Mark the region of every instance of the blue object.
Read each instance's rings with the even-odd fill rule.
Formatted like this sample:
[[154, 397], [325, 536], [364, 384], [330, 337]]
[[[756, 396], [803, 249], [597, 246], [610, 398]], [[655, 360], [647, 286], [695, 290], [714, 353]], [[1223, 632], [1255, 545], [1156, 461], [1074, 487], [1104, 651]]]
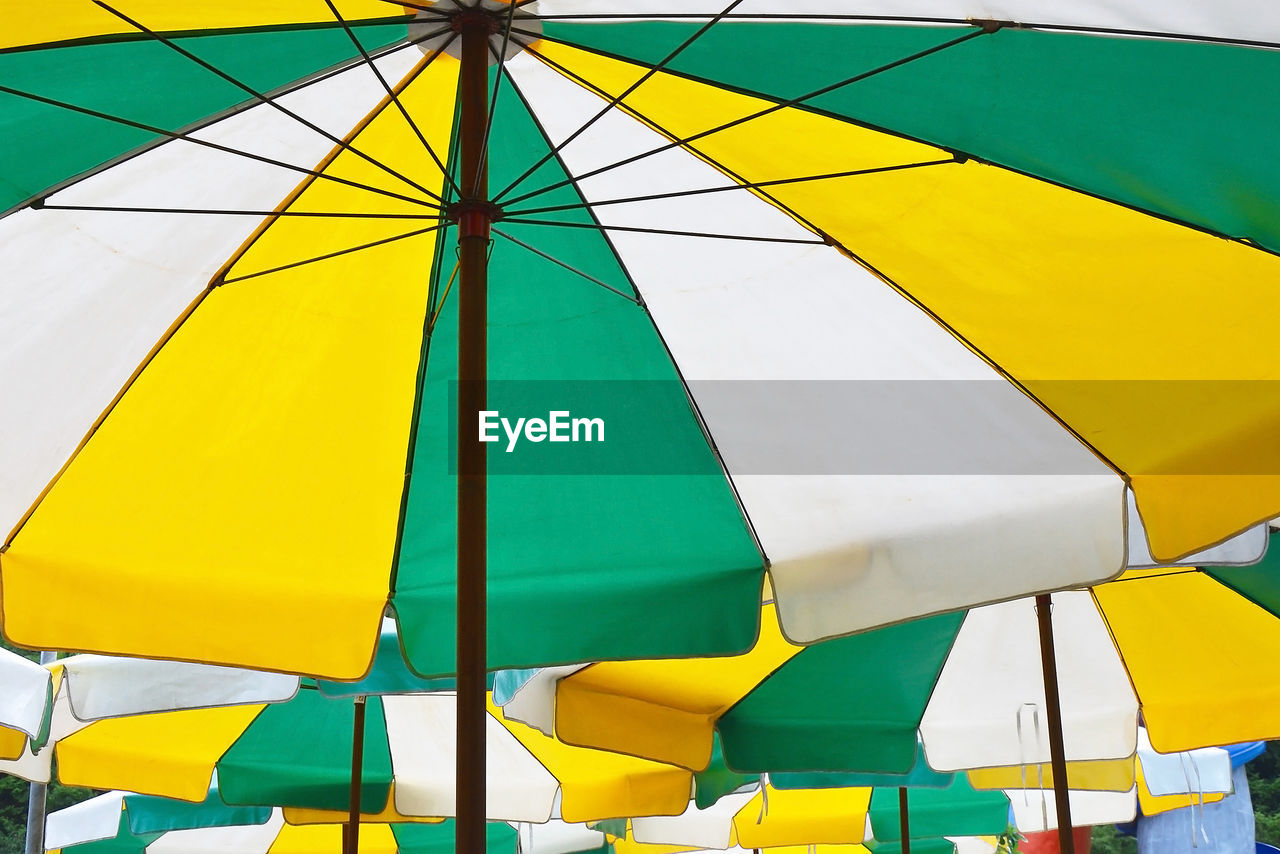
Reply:
[[1145, 816], [1138, 821], [1138, 854], [1238, 854], [1255, 850], [1255, 822], [1245, 768], [1239, 765], [1233, 771], [1234, 793], [1225, 797], [1220, 801], [1175, 809], [1152, 816]]
[[1256, 854], [1280, 854], [1280, 848], [1261, 842], [1257, 842], [1255, 845]]
[[1223, 747], [1229, 754], [1233, 768], [1242, 765], [1265, 752], [1266, 743], [1262, 741], [1255, 741], [1231, 745], [1227, 745]]

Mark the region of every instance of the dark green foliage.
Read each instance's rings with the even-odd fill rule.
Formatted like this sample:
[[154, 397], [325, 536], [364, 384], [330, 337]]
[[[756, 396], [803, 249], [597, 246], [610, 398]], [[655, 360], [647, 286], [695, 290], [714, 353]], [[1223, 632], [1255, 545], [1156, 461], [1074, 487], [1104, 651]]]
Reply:
[[1275, 742], [1271, 742], [1264, 753], [1246, 765], [1249, 781], [1251, 798], [1255, 815], [1255, 836], [1257, 841], [1280, 846], [1280, 751]]
[[0, 775], [0, 854], [19, 854], [23, 849], [24, 832], [26, 816], [28, 783], [10, 775]]
[[[7, 774], [0, 774], [0, 854], [21, 854], [24, 847], [27, 807], [30, 783]], [[50, 812], [70, 806], [95, 795], [93, 790], [62, 786], [55, 783], [48, 788], [47, 808]]]
[[1091, 838], [1091, 854], [1137, 854], [1137, 843], [1135, 838], [1121, 834], [1111, 825], [1093, 827]]

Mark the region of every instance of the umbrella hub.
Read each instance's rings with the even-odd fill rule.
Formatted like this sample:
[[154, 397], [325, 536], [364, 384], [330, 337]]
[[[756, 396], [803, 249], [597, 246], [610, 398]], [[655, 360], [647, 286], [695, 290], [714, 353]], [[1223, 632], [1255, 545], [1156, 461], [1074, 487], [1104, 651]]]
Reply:
[[450, 26], [453, 31], [459, 34], [469, 27], [478, 25], [486, 28], [491, 35], [501, 32], [503, 28], [503, 22], [495, 14], [480, 7], [466, 9], [461, 9], [452, 14], [450, 21]]
[[458, 225], [460, 238], [479, 236], [488, 239], [490, 225], [502, 218], [503, 214], [501, 207], [489, 201], [474, 199], [464, 199], [452, 203], [445, 210], [446, 217]]
[[461, 59], [461, 39], [457, 37], [463, 29], [480, 24], [489, 31], [489, 65], [494, 64], [499, 53], [506, 61], [520, 53], [542, 34], [542, 24], [538, 17], [537, 2], [528, 3], [516, 8], [513, 15], [510, 4], [496, 0], [483, 0], [471, 6], [466, 0], [437, 0], [430, 4], [430, 10], [419, 11], [409, 25], [409, 37], [425, 54], [430, 55], [442, 49], [451, 56]]

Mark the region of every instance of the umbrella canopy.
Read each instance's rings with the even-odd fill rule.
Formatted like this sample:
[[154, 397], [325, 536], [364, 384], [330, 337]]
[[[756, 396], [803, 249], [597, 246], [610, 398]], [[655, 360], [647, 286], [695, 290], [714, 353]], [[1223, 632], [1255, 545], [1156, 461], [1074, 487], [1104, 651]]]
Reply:
[[[1010, 822], [1011, 803], [1017, 803], [1018, 828], [1028, 831], [1054, 829], [1054, 812], [1050, 810], [1052, 775], [1042, 776], [1038, 768], [990, 769], [957, 775], [929, 772], [927, 767], [915, 768], [909, 778], [883, 774], [818, 772], [766, 775], [759, 784], [750, 784], [709, 804], [692, 804], [681, 816], [631, 818], [626, 837], [640, 843], [726, 849], [736, 846], [749, 849], [808, 844], [853, 844], [872, 839], [879, 843], [901, 840], [901, 796], [905, 790], [911, 837], [1001, 834]], [[1137, 757], [1123, 762], [1073, 763], [1069, 768], [1069, 802], [1080, 807], [1079, 825], [1131, 820], [1139, 803], [1145, 815], [1151, 815], [1189, 805], [1216, 802], [1232, 791], [1230, 758], [1224, 749], [1210, 748], [1179, 754], [1156, 754], [1142, 732]], [[613, 822], [599, 825], [614, 832]]]
[[5, 685], [5, 691], [0, 694], [0, 760], [12, 760], [21, 756], [30, 739], [38, 744], [47, 736], [47, 729], [54, 692], [53, 677], [49, 670], [16, 653], [0, 648], [0, 685]]
[[[1237, 0], [1212, 16], [1130, 0], [1092, 11], [1054, 11], [1012, 0], [995, 21], [982, 3], [851, 9], [843, 2], [556, 0], [462, 9], [456, 4], [289, 0], [180, 10], [149, 0], [14, 7], [1, 44], [0, 395], [22, 403], [0, 413], [5, 634], [33, 647], [125, 652], [356, 678], [368, 667], [383, 611], [393, 609], [413, 668], [428, 675], [453, 671], [455, 504], [449, 425], [459, 321], [454, 248], [457, 232], [493, 239], [488, 265], [491, 472], [488, 500], [490, 666], [740, 652], [751, 644], [766, 565], [787, 636], [803, 643], [946, 610], [1110, 578], [1125, 565], [1127, 484], [1156, 559], [1174, 559], [1236, 534], [1279, 511], [1271, 325], [1262, 311], [1280, 272], [1275, 210], [1280, 178], [1265, 150], [1278, 114], [1218, 93], [1275, 76], [1280, 23], [1266, 4]], [[453, 143], [459, 72], [453, 31], [479, 15], [504, 63], [490, 72], [492, 115], [480, 121], [489, 190], [477, 196]]]
[[[614, 839], [613, 846], [617, 854], [751, 854], [758, 851], [762, 854], [874, 854], [899, 854], [903, 849], [900, 843], [873, 842], [869, 844], [825, 844], [754, 849], [736, 846], [725, 849], [700, 849], [688, 846], [673, 846], [638, 843], [629, 837]], [[979, 852], [989, 854], [995, 850], [994, 840], [984, 846], [971, 847], [974, 838], [960, 837], [951, 839], [935, 838], [911, 839], [910, 850], [916, 854], [961, 854], [968, 852]]]
[[[215, 771], [223, 802], [345, 811], [350, 807], [352, 776], [351, 744], [356, 700], [327, 697], [313, 688], [304, 688], [290, 702], [144, 715], [97, 722], [64, 739], [55, 746], [59, 779], [65, 783], [100, 788], [128, 786], [133, 791], [192, 800], [204, 799]], [[561, 744], [524, 725], [505, 721], [497, 707], [491, 707], [488, 722], [488, 813], [494, 819], [544, 822], [556, 815], [572, 822], [625, 816], [681, 813], [688, 803], [694, 774], [670, 765]], [[450, 816], [454, 814], [455, 696], [448, 693], [369, 697], [366, 702], [363, 757], [359, 778], [361, 812], [397, 818], [404, 816]]]
[[[908, 771], [918, 763], [917, 736], [929, 765], [943, 771], [1023, 765], [1026, 779], [1048, 779], [1049, 750], [1044, 687], [1032, 601], [1019, 600], [921, 620], [803, 648], [787, 642], [767, 615], [757, 647], [745, 656], [681, 661], [606, 662], [579, 668], [554, 668], [498, 680], [508, 713], [566, 741], [701, 768], [718, 736], [728, 766], [740, 771]], [[1117, 581], [1052, 596], [1067, 760], [1123, 759], [1137, 751], [1140, 709], [1155, 749], [1164, 753], [1280, 735], [1280, 699], [1272, 682], [1259, 677], [1280, 652], [1280, 601], [1275, 594], [1280, 548], [1252, 567], [1134, 569]]]
[[298, 693], [300, 679], [294, 676], [191, 663], [90, 655], [74, 656], [41, 666], [4, 650], [0, 653], [0, 723], [7, 727], [0, 730], [0, 769], [39, 783], [50, 781], [52, 750], [43, 749], [96, 721], [170, 710], [224, 707], [247, 703], [271, 703], [287, 701]]
[[[890, 786], [838, 786], [834, 780], [827, 788], [777, 788], [766, 781], [723, 797], [713, 805], [703, 809], [691, 804], [683, 815], [672, 817], [638, 817], [630, 820], [626, 835], [638, 843], [679, 845], [711, 849], [784, 847], [793, 845], [858, 844], [868, 840], [889, 841], [900, 840], [900, 789]], [[907, 789], [911, 838], [950, 835], [1001, 834], [1008, 824], [1009, 798], [1001, 791], [978, 791], [960, 777], [944, 787]], [[609, 822], [605, 829], [615, 831]]]
[[[1140, 727], [1138, 735], [1139, 747], [1136, 755], [1128, 760], [1082, 761], [1068, 764], [1068, 781], [1074, 792], [1126, 792], [1136, 796], [1145, 814], [1153, 814], [1186, 805], [1200, 799], [1207, 801], [1218, 800], [1233, 790], [1230, 759], [1227, 751], [1221, 748], [1206, 748], [1167, 754], [1157, 753], [1151, 747], [1145, 728]], [[1052, 769], [1038, 765], [974, 770], [967, 772], [968, 779], [977, 788], [1015, 790], [1049, 788], [1055, 783]]]
[[[282, 854], [335, 854], [340, 850], [342, 827], [322, 825], [295, 826], [287, 823], [280, 808], [228, 808], [215, 803], [195, 805], [113, 791], [77, 805], [49, 814], [46, 850], [78, 854]], [[360, 843], [362, 850], [384, 854], [443, 854], [453, 850], [453, 822], [445, 820], [433, 825], [417, 823], [361, 824]], [[493, 823], [487, 827], [486, 854], [516, 854], [517, 829], [504, 823]], [[564, 852], [537, 851], [537, 854], [568, 854]]]
[[160, 836], [171, 831], [230, 826], [263, 826], [273, 822], [275, 811], [269, 807], [230, 807], [222, 802], [214, 785], [203, 802], [193, 803], [120, 791], [108, 792], [49, 814], [46, 820], [45, 847], [51, 850], [98, 843], [103, 850], [122, 850], [131, 845], [133, 850], [140, 850]]
[[[290, 810], [266, 807], [230, 807], [223, 803], [215, 783], [205, 801], [196, 803], [126, 792], [110, 792], [49, 814], [45, 848], [88, 851], [81, 847], [92, 844], [100, 852], [150, 849], [174, 852], [256, 852], [306, 850], [336, 851], [335, 829], [303, 830], [302, 825], [332, 823], [328, 822], [294, 822]], [[510, 854], [517, 850], [533, 854], [571, 854], [606, 848], [604, 832], [556, 821], [536, 825], [522, 824], [513, 826], [520, 839], [518, 848], [510, 825], [494, 823], [488, 827], [491, 850]], [[449, 819], [417, 819], [413, 821], [443, 825], [431, 833], [413, 829], [406, 822], [370, 822], [361, 841], [379, 850], [431, 845], [445, 847], [453, 835]]]

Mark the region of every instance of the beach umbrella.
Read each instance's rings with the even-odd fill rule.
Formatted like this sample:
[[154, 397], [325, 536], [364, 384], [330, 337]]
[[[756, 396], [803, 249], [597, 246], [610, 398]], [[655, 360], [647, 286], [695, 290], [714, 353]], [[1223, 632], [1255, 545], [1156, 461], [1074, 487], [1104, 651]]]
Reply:
[[6, 690], [0, 694], [0, 760], [13, 760], [21, 756], [30, 739], [38, 743], [46, 738], [54, 689], [52, 676], [49, 670], [16, 653], [0, 648], [0, 685], [4, 685]]
[[299, 678], [295, 676], [192, 663], [93, 655], [77, 655], [40, 665], [5, 650], [0, 653], [0, 745], [5, 746], [0, 758], [0, 770], [41, 784], [50, 781], [54, 749], [50, 746], [97, 721], [172, 710], [206, 709], [250, 703], [264, 704], [288, 701], [299, 692]]
[[[343, 833], [341, 827], [332, 825], [291, 826], [283, 822], [277, 809], [275, 818], [264, 825], [215, 827], [136, 834], [123, 832], [111, 838], [66, 845], [55, 850], [77, 854], [163, 854], [213, 854], [217, 852], [255, 852], [259, 854], [335, 854], [342, 850]], [[360, 829], [360, 844], [363, 850], [380, 854], [416, 851], [447, 851], [441, 836], [451, 841], [454, 828], [412, 824], [361, 824]], [[507, 854], [515, 851], [515, 831], [504, 825], [486, 834], [487, 852]]]
[[[309, 852], [332, 854], [340, 848], [339, 828], [320, 823], [295, 823], [286, 809], [266, 807], [228, 807], [221, 801], [215, 784], [204, 802], [193, 803], [126, 792], [109, 792], [50, 814], [46, 849], [89, 854], [125, 854], [129, 852], [160, 854], [214, 854], [233, 851], [237, 854], [303, 854]], [[574, 854], [608, 848], [603, 832], [554, 821], [541, 825], [490, 823], [486, 827], [487, 850], [493, 854]], [[371, 821], [360, 827], [364, 850], [390, 852], [451, 852], [454, 828], [450, 819], [417, 820], [413, 823]]]
[[[223, 854], [335, 854], [341, 847], [341, 828], [328, 825], [295, 825], [287, 822], [282, 809], [266, 807], [227, 807], [219, 802], [215, 791], [205, 803], [195, 804], [123, 792], [110, 792], [50, 814], [46, 850], [80, 854]], [[452, 821], [440, 819], [434, 824], [412, 823], [371, 823], [361, 825], [361, 843], [366, 851], [392, 853], [452, 851], [453, 830]], [[517, 847], [517, 828], [505, 823], [490, 823], [486, 829], [486, 851], [492, 854], [516, 854], [517, 850], [539, 854], [569, 854], [603, 848], [603, 834], [577, 835], [579, 847]]]
[[483, 669], [589, 660], [735, 653], [751, 645], [760, 580], [768, 566], [787, 636], [805, 643], [922, 615], [1109, 578], [1125, 565], [1126, 489], [1132, 488], [1154, 558], [1168, 562], [1237, 534], [1276, 513], [1274, 360], [1263, 305], [1276, 278], [1275, 175], [1260, 141], [1274, 137], [1275, 112], [1214, 94], [1274, 73], [1277, 21], [1247, 0], [1209, 16], [1124, 2], [1103, 13], [1049, 12], [1015, 0], [999, 13], [958, 0], [931, 10], [857, 9], [840, 2], [549, 0], [536, 4], [287, 0], [195, 11], [138, 0], [14, 5], [0, 50], [4, 132], [0, 375], [6, 400], [0, 502], [4, 632], [27, 646], [149, 655], [356, 678], [369, 664], [379, 619], [390, 606], [416, 671], [462, 673], [464, 778], [483, 750]]
[[942, 787], [901, 789], [891, 786], [837, 785], [835, 780], [823, 788], [778, 788], [766, 780], [723, 797], [708, 807], [693, 805], [678, 817], [632, 817], [624, 832], [612, 822], [598, 824], [617, 837], [625, 835], [638, 843], [676, 845], [713, 849], [790, 847], [795, 845], [858, 844], [871, 840], [902, 841], [901, 792], [906, 792], [910, 839], [952, 835], [998, 834], [1006, 830], [1010, 807], [1008, 795], [1001, 791], [978, 791], [961, 777]]
[[[671, 661], [607, 662], [500, 676], [497, 684], [508, 714], [571, 742], [701, 768], [718, 737], [728, 767], [744, 772], [860, 770], [905, 773], [919, 762], [919, 743], [929, 766], [940, 771], [1032, 765], [1031, 775], [1051, 773], [1033, 766], [1050, 761], [1045, 693], [1033, 600], [1023, 599], [920, 620], [806, 647], [787, 642], [765, 609], [761, 638], [750, 653], [735, 657]], [[1275, 685], [1257, 676], [1280, 651], [1280, 601], [1274, 592], [1280, 573], [1280, 549], [1272, 548], [1258, 565], [1238, 567], [1173, 567], [1130, 570], [1117, 581], [1051, 595], [1067, 761], [1132, 758], [1139, 746], [1139, 710], [1154, 750], [1165, 753], [1280, 736]]]
[[[1003, 769], [1004, 789], [1053, 786], [1045, 680], [1035, 634], [1038, 620], [1032, 600], [1018, 600], [912, 622], [803, 648], [787, 642], [766, 615], [758, 645], [746, 656], [682, 661], [609, 662], [502, 676], [498, 682], [508, 713], [564, 740], [699, 768], [717, 741], [728, 767], [742, 772], [859, 770], [906, 773], [927, 764], [936, 770]], [[1085, 590], [1053, 594], [1058, 689], [1062, 699], [1065, 759], [1074, 763], [1067, 778], [1087, 779], [1090, 760], [1127, 759], [1138, 751], [1140, 709], [1155, 749], [1166, 753], [1280, 734], [1271, 684], [1255, 677], [1280, 650], [1280, 604], [1273, 594], [1280, 549], [1255, 566], [1210, 568], [1172, 567], [1131, 570], [1119, 580]], [[1131, 764], [1117, 789], [1131, 793], [1135, 777]]]
[[[681, 816], [632, 818], [625, 828], [615, 821], [596, 825], [640, 843], [721, 849], [737, 846], [748, 849], [811, 844], [854, 844], [873, 839], [879, 843], [954, 835], [1000, 835], [1016, 817], [1019, 830], [1030, 831], [1057, 828], [1048, 801], [1053, 799], [1051, 773], [1041, 776], [1038, 768], [986, 769], [959, 775], [933, 772], [921, 761], [909, 775], [815, 772], [769, 774], [711, 802], [692, 803]], [[1194, 804], [1215, 802], [1232, 790], [1230, 758], [1221, 748], [1207, 748], [1183, 754], [1156, 754], [1140, 731], [1138, 755], [1126, 761], [1072, 763], [1069, 767], [1070, 801], [1081, 812], [1077, 824], [1130, 821], [1139, 802], [1145, 815]], [[1011, 813], [1011, 803], [1017, 801], [1018, 809]]]
[[48, 814], [44, 848], [52, 850], [102, 842], [102, 849], [131, 845], [133, 850], [141, 850], [149, 842], [170, 831], [233, 826], [266, 826], [276, 817], [271, 807], [231, 807], [220, 801], [215, 784], [203, 801], [193, 803], [120, 791], [107, 792]]
[[[337, 811], [329, 820], [340, 822], [352, 803], [353, 783], [361, 813], [387, 817], [452, 816], [456, 812], [454, 770], [456, 697], [451, 693], [332, 698], [306, 686], [290, 702], [142, 715], [97, 722], [59, 741], [53, 749], [61, 782], [95, 788], [124, 787], [147, 794], [193, 800], [203, 799], [215, 771], [221, 799], [228, 804], [258, 804]], [[682, 812], [689, 800], [694, 774], [674, 766], [561, 744], [524, 725], [506, 722], [493, 706], [488, 717], [488, 816], [498, 820], [544, 822], [553, 817], [577, 822], [623, 816]], [[360, 705], [365, 706], [361, 762], [352, 774], [352, 731]]]
[[[926, 840], [944, 836], [1000, 836], [1010, 825], [1025, 832], [1057, 829], [1050, 779], [1026, 778], [1026, 769], [994, 769], [965, 775], [936, 775], [935, 785], [898, 788], [888, 775], [819, 773], [775, 775], [758, 785], [747, 786], [705, 807], [693, 805], [681, 816], [634, 818], [629, 823], [603, 822], [596, 826], [635, 843], [726, 850], [736, 846], [747, 850], [802, 845], [901, 844], [905, 835], [909, 841], [903, 850], [919, 850]], [[1155, 754], [1147, 744], [1131, 762], [1126, 780], [1085, 773], [1079, 764], [1072, 767], [1071, 804], [1076, 825], [1132, 821], [1139, 803], [1147, 815], [1196, 804], [1216, 802], [1232, 790], [1230, 760], [1225, 750], [1213, 748], [1177, 755]]]
[[[299, 677], [188, 663], [84, 655], [69, 657], [47, 668], [31, 665], [48, 680], [53, 671], [61, 685], [46, 732], [50, 748], [27, 753], [20, 762], [0, 763], [0, 769], [38, 781], [48, 781], [56, 754], [62, 779], [92, 780], [95, 787], [126, 786], [197, 800], [226, 761], [240, 770], [223, 770], [240, 803], [287, 803], [286, 819], [296, 823], [408, 822], [433, 811], [422, 806], [425, 788], [443, 815], [451, 810], [452, 759], [452, 694], [389, 697], [390, 713], [378, 696], [452, 687], [452, 679], [423, 679], [408, 671], [400, 654], [394, 624], [386, 622], [374, 664], [364, 679], [354, 683], [309, 682], [295, 705], [261, 719], [267, 702], [288, 700], [298, 693]], [[656, 801], [681, 810], [694, 776], [684, 770], [562, 746], [517, 723], [517, 733], [526, 735], [527, 748], [492, 721], [494, 792], [506, 792], [493, 807], [499, 814], [545, 822], [567, 793], [569, 810], [581, 808], [583, 792], [600, 792], [597, 800], [621, 811], [644, 811]], [[385, 785], [388, 770], [396, 777], [411, 814], [399, 812]], [[147, 714], [159, 710], [213, 706], [193, 715]], [[544, 764], [569, 782], [567, 791], [558, 790]], [[239, 743], [241, 738], [270, 753], [265, 759]], [[361, 792], [366, 802], [382, 798], [361, 817]], [[120, 719], [95, 731], [93, 720]], [[642, 790], [634, 796], [617, 794], [627, 786]], [[703, 798], [715, 795], [703, 783]], [[696, 775], [706, 782], [716, 773]], [[32, 701], [44, 696], [31, 689]]]
[[[1233, 790], [1230, 759], [1227, 750], [1215, 747], [1165, 754], [1153, 751], [1144, 727], [1138, 731], [1138, 752], [1129, 760], [1084, 761], [1068, 764], [1068, 782], [1073, 791], [1094, 792], [1126, 792], [1135, 795], [1147, 815], [1187, 805], [1199, 799], [1206, 802], [1219, 799]], [[1054, 783], [1053, 770], [1042, 766], [1020, 766], [974, 770], [965, 773], [971, 784], [980, 789], [1003, 789], [1009, 792], [1027, 789], [1050, 789]]]
[[[1071, 820], [1074, 827], [1130, 822], [1139, 814], [1153, 815], [1179, 808], [1218, 802], [1234, 790], [1230, 755], [1223, 748], [1206, 748], [1167, 754], [1158, 753], [1152, 749], [1144, 727], [1138, 733], [1139, 748], [1125, 775], [1115, 775], [1115, 762], [1079, 763], [1069, 770]], [[979, 788], [995, 786], [1004, 789], [1011, 803], [1014, 825], [1022, 832], [1047, 832], [1059, 828], [1051, 769], [1043, 777], [1041, 769], [1032, 769], [1036, 776], [1029, 777], [1026, 768], [969, 772], [968, 777]], [[1077, 779], [1089, 781], [1092, 786], [1077, 786]], [[1020, 771], [1018, 780], [1008, 772]]]
[[[898, 843], [869, 840], [862, 844], [823, 844], [799, 846], [783, 846], [756, 849], [743, 846], [734, 846], [722, 849], [703, 849], [687, 846], [640, 843], [628, 837], [611, 837], [614, 850], [618, 854], [750, 854], [755, 851], [764, 854], [898, 854], [906, 849]], [[996, 837], [958, 837], [946, 838], [936, 837], [911, 840], [911, 850], [917, 854], [989, 854], [996, 851]]]

